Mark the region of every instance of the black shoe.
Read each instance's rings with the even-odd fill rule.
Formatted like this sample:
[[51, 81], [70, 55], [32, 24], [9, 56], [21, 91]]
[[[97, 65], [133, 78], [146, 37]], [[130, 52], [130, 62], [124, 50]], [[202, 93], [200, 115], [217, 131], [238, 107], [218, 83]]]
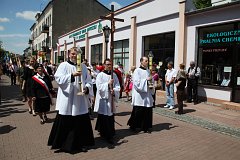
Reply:
[[177, 111], [175, 111], [175, 115], [176, 114], [180, 115], [183, 114], [183, 112]]
[[112, 145], [114, 144], [114, 143], [113, 139], [108, 139], [107, 142]]
[[80, 150], [80, 152], [88, 152], [88, 149], [84, 147], [83, 146]]
[[151, 134], [152, 132], [150, 129], [143, 132], [146, 133]]
[[134, 132], [136, 131], [136, 128], [130, 127], [129, 128], [130, 130]]
[[46, 122], [42, 119], [40, 121], [41, 126], [42, 125]]
[[48, 118], [45, 114], [44, 119], [45, 122], [48, 121]]
[[58, 153], [65, 152], [61, 149], [57, 149], [59, 150], [55, 150], [54, 153]]

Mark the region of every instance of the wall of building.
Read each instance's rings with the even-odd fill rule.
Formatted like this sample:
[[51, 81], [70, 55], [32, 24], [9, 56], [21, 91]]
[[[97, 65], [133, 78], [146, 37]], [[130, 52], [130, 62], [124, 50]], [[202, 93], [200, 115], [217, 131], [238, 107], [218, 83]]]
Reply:
[[[137, 36], [136, 38], [137, 42], [136, 53], [136, 65], [139, 66], [140, 64], [139, 60], [143, 53], [143, 37], [146, 36], [164, 33], [171, 32], [175, 32], [175, 60], [177, 60], [178, 36], [178, 5], [178, 1], [174, 0], [170, 0], [166, 4], [164, 0], [150, 0], [134, 5], [133, 3], [133, 7], [129, 8], [125, 8], [116, 12], [114, 17], [124, 19], [124, 22], [116, 22], [116, 29], [114, 37], [114, 41], [122, 40], [126, 39], [130, 39], [131, 35], [131, 18], [136, 17], [137, 32]], [[97, 29], [88, 32], [89, 40], [89, 55], [91, 54], [91, 45], [95, 44], [104, 43], [103, 33], [97, 33]], [[62, 45], [66, 39], [67, 44], [74, 40], [68, 36], [90, 26], [96, 24], [100, 21], [103, 27], [107, 24], [109, 27], [111, 22], [104, 20], [99, 20], [81, 28], [80, 29], [65, 35], [59, 39], [59, 43]], [[81, 40], [82, 41], [76, 43], [80, 46], [85, 46], [85, 41]], [[108, 56], [110, 53], [110, 49], [108, 45]], [[64, 46], [62, 46], [60, 50], [64, 50]], [[71, 48], [67, 45], [67, 49]], [[88, 56], [89, 60], [92, 59]]]
[[99, 15], [104, 15], [108, 13], [110, 11], [96, 0], [76, 0], [72, 1], [68, 0], [64, 0], [58, 1], [60, 0], [54, 0], [53, 3], [53, 48], [56, 49], [56, 44], [58, 41], [58, 37], [79, 27], [91, 22], [91, 21], [95, 20], [99, 18]]

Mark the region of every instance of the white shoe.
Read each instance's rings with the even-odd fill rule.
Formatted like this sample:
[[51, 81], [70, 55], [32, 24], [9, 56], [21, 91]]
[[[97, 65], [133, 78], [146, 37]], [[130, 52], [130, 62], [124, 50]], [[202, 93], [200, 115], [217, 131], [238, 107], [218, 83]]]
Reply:
[[169, 109], [170, 110], [174, 109], [174, 106], [170, 106]]
[[165, 105], [164, 108], [168, 108], [169, 106], [170, 105]]

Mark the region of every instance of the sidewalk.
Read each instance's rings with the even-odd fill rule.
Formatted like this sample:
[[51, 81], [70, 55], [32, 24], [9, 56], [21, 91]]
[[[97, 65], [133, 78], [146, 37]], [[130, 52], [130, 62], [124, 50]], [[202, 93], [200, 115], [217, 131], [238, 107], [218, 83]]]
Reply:
[[[196, 105], [193, 105], [193, 103], [184, 103], [184, 112], [188, 115], [190, 115], [196, 117], [201, 117], [201, 118], [215, 122], [229, 126], [237, 128], [240, 128], [240, 111], [232, 110], [228, 110], [218, 106], [207, 104], [206, 104], [203, 102]], [[157, 103], [156, 101], [157, 106], [162, 108], [165, 104], [166, 100], [165, 92], [163, 91], [159, 91], [161, 92], [157, 97]], [[177, 101], [175, 101], [175, 104], [177, 104]], [[173, 110], [169, 112], [174, 112], [174, 110]], [[168, 111], [170, 110], [166, 109], [164, 110], [168, 110]]]
[[[153, 115], [153, 130], [152, 134], [142, 133], [135, 134], [129, 130], [127, 125], [126, 125], [131, 113], [131, 107], [129, 103], [124, 102], [124, 97], [119, 104], [118, 111], [115, 118], [116, 136], [116, 145], [110, 146], [101, 139], [96, 131], [94, 131], [95, 145], [86, 153], [80, 153], [73, 155], [62, 153], [56, 153], [47, 146], [47, 141], [55, 116], [54, 107], [50, 108], [52, 110], [48, 115], [50, 122], [40, 126], [39, 117], [34, 117], [27, 112], [27, 104], [20, 101], [20, 96], [18, 86], [10, 86], [9, 78], [4, 76], [0, 82], [3, 98], [3, 102], [0, 106], [0, 160], [22, 160], [26, 159], [57, 160], [75, 159], [88, 160], [121, 160], [125, 159], [138, 160], [140, 159], [145, 160], [201, 160], [205, 159], [210, 160], [238, 160], [240, 156], [240, 139], [217, 133], [207, 129], [169, 117], [174, 112], [157, 106]], [[197, 105], [194, 112], [189, 112], [181, 117], [196, 117], [197, 112], [201, 112], [196, 109], [201, 106]], [[158, 103], [163, 105], [164, 99], [158, 98]], [[93, 128], [95, 127], [96, 119], [92, 121]], [[190, 109], [190, 105], [184, 108]]]

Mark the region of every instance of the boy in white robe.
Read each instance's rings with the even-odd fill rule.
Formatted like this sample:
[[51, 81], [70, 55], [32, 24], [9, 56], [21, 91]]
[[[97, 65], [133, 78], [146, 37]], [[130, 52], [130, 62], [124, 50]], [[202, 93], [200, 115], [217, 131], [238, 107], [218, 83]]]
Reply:
[[152, 112], [153, 104], [153, 99], [152, 95], [154, 92], [154, 90], [149, 88], [148, 81], [152, 81], [152, 78], [151, 78], [149, 69], [147, 69], [148, 65], [148, 58], [143, 56], [140, 60], [141, 64], [141, 66], [134, 71], [133, 76], [133, 81], [132, 98], [132, 102], [133, 108], [130, 119], [129, 118], [128, 124], [130, 127], [130, 129], [135, 131], [138, 128], [143, 131], [146, 132], [151, 133], [152, 125], [152, 118], [153, 110]]
[[[89, 76], [87, 68], [83, 63], [81, 72], [77, 71], [76, 61], [78, 50], [76, 47], [70, 48], [70, 54], [69, 56], [70, 60], [66, 62], [62, 62], [59, 66], [55, 74], [55, 79], [59, 86], [58, 91], [56, 103], [56, 109], [58, 112], [49, 137], [48, 144], [50, 146], [52, 146], [52, 149], [60, 149], [56, 152], [65, 152], [74, 153], [82, 151], [86, 151], [85, 145], [86, 146], [94, 145], [94, 140], [91, 122], [88, 111], [89, 105], [89, 99], [88, 95], [92, 85], [90, 76]], [[77, 95], [80, 89], [79, 80], [81, 76], [83, 91], [86, 94], [80, 95], [82, 96]]]
[[[97, 75], [96, 82], [97, 90], [94, 111], [98, 113], [98, 116], [95, 129], [98, 130], [101, 136], [102, 137], [107, 140], [108, 143], [113, 144], [113, 136], [115, 135], [114, 118], [114, 114], [116, 111], [116, 104], [119, 97], [120, 87], [118, 79], [115, 73], [113, 73], [113, 79], [111, 79], [111, 66], [112, 64], [109, 58], [104, 61], [105, 69], [105, 70], [101, 72]], [[113, 101], [113, 106], [112, 103], [112, 99]], [[113, 99], [112, 97], [113, 94]]]

